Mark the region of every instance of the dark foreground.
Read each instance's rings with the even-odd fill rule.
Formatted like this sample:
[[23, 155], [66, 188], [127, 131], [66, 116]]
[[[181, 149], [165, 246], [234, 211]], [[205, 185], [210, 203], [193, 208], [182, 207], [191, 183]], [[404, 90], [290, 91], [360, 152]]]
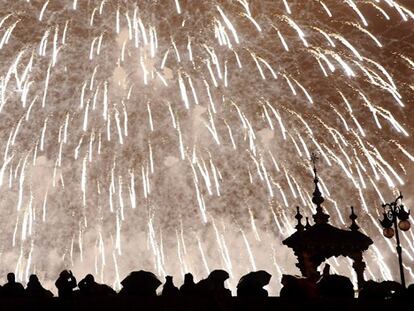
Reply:
[[139, 299], [122, 297], [108, 297], [104, 298], [75, 298], [67, 301], [57, 298], [53, 298], [45, 300], [35, 300], [27, 298], [23, 299], [0, 299], [0, 310], [97, 310], [106, 311], [137, 310], [166, 311], [170, 310], [191, 311], [218, 310], [250, 310], [254, 311], [269, 310], [348, 310], [352, 311], [359, 310], [412, 310], [414, 303], [414, 298], [406, 301], [361, 301], [356, 299], [348, 300], [322, 301], [303, 301], [299, 300], [288, 301], [277, 297], [244, 299], [235, 297], [230, 298], [219, 301], [213, 299], [193, 298], [189, 297], [171, 298], [160, 297]]

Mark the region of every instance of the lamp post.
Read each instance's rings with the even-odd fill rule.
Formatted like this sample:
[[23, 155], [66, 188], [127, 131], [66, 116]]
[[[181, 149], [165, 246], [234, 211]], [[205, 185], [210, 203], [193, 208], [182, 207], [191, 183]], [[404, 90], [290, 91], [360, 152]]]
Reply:
[[[408, 219], [409, 217], [409, 210], [408, 212], [404, 209], [404, 205], [401, 202], [403, 198], [402, 193], [396, 198], [394, 202], [382, 204], [384, 210], [383, 214], [384, 218], [380, 222], [383, 228], [383, 235], [387, 238], [391, 238], [395, 235], [397, 244], [396, 248], [398, 256], [400, 273], [401, 283], [404, 289], [406, 287], [403, 267], [402, 260], [402, 249], [400, 243], [399, 234], [398, 229], [405, 231], [409, 230], [411, 225]], [[398, 225], [397, 224], [397, 219], [399, 220]]]

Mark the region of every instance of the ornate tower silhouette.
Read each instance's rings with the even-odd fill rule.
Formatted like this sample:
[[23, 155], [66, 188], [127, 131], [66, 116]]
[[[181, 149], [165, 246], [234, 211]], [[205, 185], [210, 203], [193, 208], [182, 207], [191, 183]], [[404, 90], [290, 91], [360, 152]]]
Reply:
[[302, 225], [301, 220], [303, 217], [300, 212], [300, 208], [296, 207], [297, 211], [295, 217], [297, 221], [296, 230], [292, 235], [284, 240], [283, 243], [293, 250], [299, 262], [295, 265], [300, 269], [302, 275], [315, 281], [319, 279], [320, 275], [317, 269], [320, 264], [327, 259], [333, 256], [345, 256], [354, 260], [353, 267], [357, 275], [358, 285], [360, 288], [365, 280], [363, 275], [365, 267], [362, 254], [373, 242], [369, 237], [359, 231], [359, 227], [356, 223], [357, 216], [354, 212], [354, 208], [351, 206], [351, 213], [350, 217], [351, 221], [350, 230], [337, 228], [328, 223], [329, 218], [329, 214], [325, 213], [322, 205], [324, 199], [319, 188], [319, 180], [316, 167], [316, 162], [318, 158], [313, 154], [311, 160], [313, 164], [314, 180], [313, 180], [315, 187], [313, 194], [312, 202], [316, 205], [316, 213], [313, 215], [314, 225], [309, 224], [308, 218], [305, 226]]

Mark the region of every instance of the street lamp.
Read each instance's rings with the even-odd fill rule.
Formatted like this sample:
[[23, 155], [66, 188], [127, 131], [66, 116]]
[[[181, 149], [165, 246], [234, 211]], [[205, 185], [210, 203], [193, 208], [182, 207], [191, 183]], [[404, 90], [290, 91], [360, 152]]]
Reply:
[[[384, 219], [379, 221], [383, 228], [383, 235], [388, 238], [392, 238], [395, 234], [397, 244], [396, 248], [398, 256], [400, 273], [401, 283], [404, 289], [406, 287], [403, 267], [402, 260], [402, 249], [400, 243], [398, 228], [403, 231], [409, 230], [411, 226], [409, 220], [409, 211], [407, 212], [404, 208], [404, 206], [401, 201], [403, 197], [401, 193], [397, 198], [396, 198], [394, 202], [382, 204], [384, 211], [383, 213]], [[397, 219], [399, 219], [398, 226], [397, 225]]]

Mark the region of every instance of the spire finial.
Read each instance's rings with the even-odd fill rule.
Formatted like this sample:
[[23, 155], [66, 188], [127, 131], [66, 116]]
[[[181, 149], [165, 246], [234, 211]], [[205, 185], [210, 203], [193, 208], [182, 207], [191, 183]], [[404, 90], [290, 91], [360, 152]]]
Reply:
[[357, 216], [354, 212], [354, 208], [355, 207], [351, 206], [351, 214], [349, 218], [350, 218], [352, 222], [350, 227], [348, 227], [352, 230], [350, 231], [356, 231], [360, 228], [359, 227], [356, 223]]
[[311, 157], [311, 161], [313, 164], [314, 180], [315, 186], [319, 181], [317, 174], [317, 171], [316, 164], [319, 159], [318, 155], [314, 152], [312, 152]]
[[297, 228], [297, 231], [303, 231], [304, 227], [301, 222], [301, 220], [303, 217], [300, 213], [300, 209], [298, 205], [296, 208], [297, 210], [297, 214], [296, 212], [295, 218], [296, 218], [298, 223], [297, 224], [295, 227], [296, 230]]
[[325, 214], [322, 209], [321, 205], [324, 201], [324, 198], [323, 198], [318, 186], [319, 180], [317, 174], [316, 164], [319, 159], [319, 158], [316, 153], [312, 153], [311, 156], [311, 160], [313, 164], [314, 178], [315, 189], [313, 193], [313, 196], [312, 201], [316, 206], [316, 213], [313, 217], [316, 224], [327, 223], [329, 218], [329, 215]]
[[313, 164], [314, 178], [315, 189], [313, 195], [312, 201], [315, 205], [319, 206], [324, 202], [324, 198], [323, 198], [318, 186], [319, 180], [317, 174], [316, 163], [319, 159], [319, 158], [316, 153], [313, 152], [311, 155], [311, 160]]
[[312, 152], [311, 155], [311, 161], [313, 164], [315, 176], [316, 176], [316, 164], [319, 159], [318, 155], [314, 152]]

